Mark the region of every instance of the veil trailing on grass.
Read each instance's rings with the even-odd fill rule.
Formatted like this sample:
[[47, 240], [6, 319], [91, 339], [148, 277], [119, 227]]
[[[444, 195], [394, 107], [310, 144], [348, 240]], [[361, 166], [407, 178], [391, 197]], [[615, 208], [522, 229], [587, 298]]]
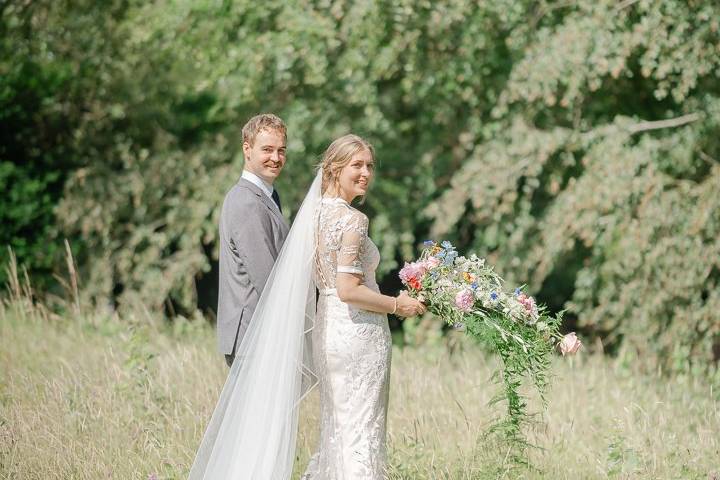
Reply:
[[248, 329], [241, 343], [189, 475], [190, 480], [246, 479], [251, 480], [287, 480], [291, 476], [294, 460], [300, 400], [316, 383], [312, 365], [309, 336], [315, 317], [315, 287], [312, 279], [315, 262], [315, 213], [321, 198], [321, 172], [318, 173], [305, 198], [263, 290]]

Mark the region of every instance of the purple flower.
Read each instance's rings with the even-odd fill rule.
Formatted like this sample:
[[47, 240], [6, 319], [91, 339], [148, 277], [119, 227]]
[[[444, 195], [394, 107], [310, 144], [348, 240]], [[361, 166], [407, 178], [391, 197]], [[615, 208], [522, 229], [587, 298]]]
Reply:
[[427, 247], [433, 246], [435, 243], [434, 241], [430, 240], [425, 240], [423, 243], [424, 246]]

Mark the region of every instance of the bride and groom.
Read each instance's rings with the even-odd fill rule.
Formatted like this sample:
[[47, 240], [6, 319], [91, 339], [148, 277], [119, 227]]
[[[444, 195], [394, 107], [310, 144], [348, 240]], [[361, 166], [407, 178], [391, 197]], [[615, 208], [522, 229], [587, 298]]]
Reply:
[[292, 474], [300, 401], [316, 385], [320, 394], [320, 443], [302, 478], [316, 480], [382, 479], [386, 470], [385, 439], [391, 352], [391, 339], [386, 314], [410, 316], [425, 312], [425, 306], [403, 292], [397, 298], [380, 293], [374, 274], [380, 259], [378, 249], [368, 236], [368, 218], [350, 205], [357, 197], [364, 198], [374, 177], [375, 157], [372, 145], [356, 135], [346, 135], [333, 141], [324, 154], [316, 176], [289, 230], [281, 213], [280, 198], [272, 186], [286, 162], [286, 126], [276, 115], [264, 114], [252, 118], [243, 129], [244, 170], [241, 178], [226, 195], [220, 219], [220, 283], [218, 313], [218, 345], [231, 368], [190, 472], [190, 479], [219, 479], [288, 480]]

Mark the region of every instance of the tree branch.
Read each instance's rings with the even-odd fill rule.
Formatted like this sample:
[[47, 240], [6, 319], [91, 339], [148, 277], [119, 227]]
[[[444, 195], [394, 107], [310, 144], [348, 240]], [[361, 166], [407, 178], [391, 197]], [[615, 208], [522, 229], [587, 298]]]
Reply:
[[615, 8], [616, 11], [618, 11], [628, 7], [635, 3], [636, 3], [640, 0], [624, 0], [624, 1], [618, 4]]
[[629, 126], [628, 129], [632, 134], [644, 131], [654, 130], [666, 128], [671, 128], [681, 126], [696, 121], [702, 117], [699, 113], [692, 113], [671, 119], [656, 121], [645, 121]]

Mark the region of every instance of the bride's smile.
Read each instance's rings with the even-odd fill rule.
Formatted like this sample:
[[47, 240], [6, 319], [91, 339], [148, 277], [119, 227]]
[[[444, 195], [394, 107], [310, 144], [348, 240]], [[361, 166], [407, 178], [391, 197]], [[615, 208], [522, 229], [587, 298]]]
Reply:
[[350, 203], [356, 197], [366, 195], [374, 174], [374, 161], [373, 156], [368, 150], [361, 150], [354, 155], [348, 164], [343, 167], [338, 175], [338, 188], [337, 195]]

